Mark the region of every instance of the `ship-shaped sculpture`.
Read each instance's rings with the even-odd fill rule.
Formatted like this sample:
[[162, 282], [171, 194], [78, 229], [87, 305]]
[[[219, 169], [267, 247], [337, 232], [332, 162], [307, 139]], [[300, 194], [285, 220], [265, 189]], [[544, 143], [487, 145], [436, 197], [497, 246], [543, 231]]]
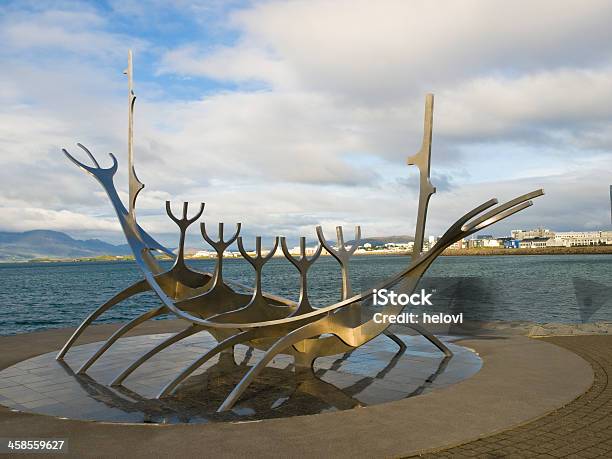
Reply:
[[[184, 329], [151, 348], [115, 377], [110, 386], [119, 386], [135, 370], [164, 349], [196, 333], [210, 333], [218, 344], [186, 367], [159, 392], [158, 398], [171, 395], [183, 381], [204, 364], [221, 353], [233, 353], [234, 345], [243, 344], [265, 351], [260, 360], [251, 367], [218, 408], [219, 412], [231, 410], [249, 385], [275, 356], [282, 353], [293, 355], [296, 369], [312, 370], [315, 358], [350, 352], [383, 333], [402, 347], [404, 343], [388, 330], [389, 323], [376, 323], [373, 318], [372, 289], [390, 289], [412, 294], [420, 279], [435, 259], [452, 244], [532, 205], [531, 199], [543, 195], [543, 190], [532, 191], [500, 205], [494, 198], [476, 207], [452, 224], [435, 245], [428, 251], [423, 251], [424, 233], [429, 199], [436, 192], [430, 180], [430, 168], [433, 112], [433, 94], [426, 96], [423, 140], [420, 150], [408, 159], [408, 164], [418, 167], [420, 188], [413, 252], [406, 268], [363, 293], [354, 294], [350, 285], [349, 262], [359, 243], [361, 232], [358, 226], [351, 246], [345, 245], [342, 227], [337, 227], [337, 244], [329, 244], [320, 226], [315, 229], [320, 245], [310, 258], [306, 257], [305, 238], [300, 239], [300, 257], [295, 257], [289, 252], [285, 237], [275, 237], [273, 248], [263, 255], [260, 236], [256, 238], [255, 256], [246, 252], [240, 232], [241, 224], [237, 224], [232, 236], [226, 237], [224, 224], [219, 222], [217, 239], [212, 237], [204, 222], [200, 224], [202, 237], [216, 251], [216, 265], [213, 273], [198, 272], [185, 264], [184, 251], [186, 230], [204, 213], [204, 202], [192, 218], [188, 216], [188, 203], [183, 203], [181, 216], [174, 215], [170, 203], [166, 201], [166, 212], [179, 228], [179, 243], [176, 255], [153, 238], [138, 224], [135, 211], [138, 194], [144, 186], [135, 174], [133, 149], [133, 120], [135, 96], [132, 87], [132, 52], [128, 56], [128, 160], [129, 200], [127, 209], [119, 196], [113, 180], [118, 168], [117, 158], [111, 153], [112, 166], [102, 168], [92, 153], [81, 144], [76, 144], [91, 158], [91, 166], [79, 161], [64, 149], [65, 154], [72, 162], [95, 178], [107, 193], [143, 277], [101, 305], [84, 320], [57, 355], [57, 360], [62, 360], [84, 330], [100, 316], [124, 300], [145, 291], [154, 291], [161, 304], [124, 324], [104, 342], [76, 373], [84, 374], [121, 336], [148, 320], [168, 313], [186, 322]], [[319, 308], [311, 305], [308, 295], [307, 278], [308, 271], [324, 249], [337, 260], [342, 276], [341, 301]], [[300, 273], [300, 294], [297, 303], [262, 290], [262, 269], [280, 246], [283, 254]], [[223, 278], [223, 253], [235, 241], [242, 256], [252, 265], [255, 272], [255, 286], [251, 288]], [[447, 356], [453, 355], [448, 347], [434, 335], [416, 324], [410, 325]], [[173, 266], [165, 272], [155, 256], [156, 251], [174, 258]], [[389, 305], [375, 312], [392, 315], [401, 313], [404, 307]]]

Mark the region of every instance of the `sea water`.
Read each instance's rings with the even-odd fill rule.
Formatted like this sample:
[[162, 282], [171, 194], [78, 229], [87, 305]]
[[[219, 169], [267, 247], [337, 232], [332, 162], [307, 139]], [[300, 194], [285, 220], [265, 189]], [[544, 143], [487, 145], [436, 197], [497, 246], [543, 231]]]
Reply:
[[[466, 320], [494, 320], [574, 323], [604, 321], [612, 321], [612, 255], [547, 255], [479, 256], [439, 257], [433, 264], [419, 286], [433, 292], [430, 312], [463, 313]], [[138, 268], [132, 261], [111, 262], [77, 262], [0, 264], [0, 334], [7, 335], [51, 328], [76, 326], [92, 311], [122, 289], [141, 278]], [[351, 258], [351, 279], [354, 292], [367, 290], [386, 277], [404, 269], [410, 261], [407, 256], [361, 256]], [[329, 305], [339, 300], [341, 280], [337, 262], [332, 257], [320, 257], [309, 273], [309, 297], [315, 306]], [[263, 284], [266, 291], [296, 300], [299, 292], [299, 279], [296, 269], [287, 261], [278, 257], [264, 266]], [[144, 293], [128, 300], [104, 314], [98, 322], [115, 322], [128, 320], [160, 304], [152, 293]], [[254, 278], [251, 266], [242, 259], [226, 259], [224, 263], [224, 277], [252, 286]], [[189, 265], [196, 269], [211, 272], [214, 268], [214, 260], [188, 260]], [[163, 265], [170, 268], [169, 261]]]

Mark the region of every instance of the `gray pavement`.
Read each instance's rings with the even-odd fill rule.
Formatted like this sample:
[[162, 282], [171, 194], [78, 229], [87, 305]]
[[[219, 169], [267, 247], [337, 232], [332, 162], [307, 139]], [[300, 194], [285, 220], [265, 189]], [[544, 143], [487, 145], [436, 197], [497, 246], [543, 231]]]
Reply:
[[[122, 425], [58, 419], [40, 415], [13, 412], [0, 407], [0, 437], [65, 437], [69, 439], [70, 456], [77, 457], [173, 457], [179, 456], [252, 457], [398, 457], [461, 444], [497, 433], [540, 417], [567, 404], [585, 392], [593, 382], [593, 371], [587, 362], [570, 351], [549, 343], [520, 336], [482, 336], [463, 340], [461, 344], [476, 350], [484, 360], [483, 369], [473, 377], [456, 385], [427, 394], [391, 403], [339, 412], [245, 423], [227, 423], [204, 425]], [[64, 329], [24, 335], [0, 337], [0, 368], [59, 347], [71, 331]], [[151, 321], [137, 330], [141, 334], [178, 330], [185, 325], [177, 321]], [[101, 341], [116, 327], [111, 325], [94, 326], [82, 342]]]
[[428, 458], [465, 458], [469, 457], [486, 458], [612, 458], [612, 384], [609, 383], [612, 376], [612, 336], [595, 336], [562, 336], [545, 338], [546, 341], [564, 347], [581, 356], [590, 363], [594, 370], [595, 375], [593, 384], [589, 390], [571, 403], [540, 418], [516, 428], [453, 448], [424, 455]]

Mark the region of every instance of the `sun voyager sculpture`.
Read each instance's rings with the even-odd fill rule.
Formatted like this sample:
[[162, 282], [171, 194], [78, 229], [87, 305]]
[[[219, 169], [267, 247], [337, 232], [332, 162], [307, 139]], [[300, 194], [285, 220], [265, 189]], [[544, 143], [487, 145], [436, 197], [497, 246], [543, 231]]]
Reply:
[[[126, 299], [146, 291], [154, 291], [160, 302], [159, 306], [127, 322], [111, 335], [78, 370], [76, 374], [83, 374], [122, 336], [147, 320], [166, 314], [172, 314], [185, 322], [185, 328], [156, 345], [125, 367], [109, 385], [118, 387], [135, 370], [159, 352], [194, 334], [208, 332], [218, 343], [194, 361], [168, 382], [158, 394], [158, 398], [170, 396], [185, 379], [207, 362], [222, 353], [233, 353], [235, 345], [242, 344], [265, 351], [260, 360], [251, 367], [218, 408], [218, 413], [232, 409], [250, 384], [275, 356], [282, 353], [293, 356], [296, 370], [312, 371], [314, 361], [319, 357], [350, 352], [383, 333], [403, 348], [404, 343], [388, 330], [389, 323], [378, 323], [372, 319], [375, 312], [392, 315], [400, 314], [404, 306], [387, 305], [374, 311], [372, 307], [374, 290], [385, 289], [413, 293], [420, 279], [435, 259], [452, 244], [532, 205], [530, 199], [543, 195], [543, 190], [536, 190], [499, 205], [496, 199], [489, 200], [471, 210], [451, 225], [435, 245], [429, 251], [423, 251], [424, 232], [429, 201], [435, 190], [430, 180], [430, 165], [433, 111], [433, 94], [426, 96], [423, 142], [419, 152], [408, 158], [408, 164], [418, 167], [420, 189], [413, 251], [404, 269], [363, 293], [356, 294], [351, 290], [348, 261], [358, 246], [361, 235], [360, 226], [356, 227], [354, 242], [349, 246], [345, 244], [342, 226], [337, 228], [337, 243], [328, 242], [320, 226], [315, 229], [320, 244], [314, 254], [307, 258], [304, 237], [300, 239], [301, 256], [290, 255], [285, 237], [276, 237], [272, 249], [263, 255], [260, 236], [256, 238], [254, 255], [246, 252], [240, 232], [241, 224], [237, 224], [231, 236], [226, 236], [223, 222], [218, 224], [218, 235], [214, 237], [203, 221], [200, 225], [202, 237], [216, 251], [216, 265], [213, 273], [199, 272], [188, 266], [184, 259], [185, 234], [188, 228], [203, 215], [204, 202], [192, 217], [188, 217], [188, 203], [183, 203], [181, 216], [174, 215], [169, 201], [165, 202], [167, 214], [178, 227], [179, 239], [177, 254], [160, 244], [138, 224], [135, 211], [138, 194], [144, 186], [137, 177], [134, 167], [133, 140], [133, 118], [135, 98], [132, 80], [132, 53], [128, 52], [128, 162], [129, 200], [126, 207], [120, 198], [113, 181], [119, 164], [113, 153], [109, 153], [113, 165], [105, 169], [85, 146], [77, 144], [89, 157], [91, 165], [81, 162], [64, 149], [64, 154], [77, 166], [94, 177], [107, 193], [138, 267], [142, 273], [142, 279], [119, 292], [91, 313], [79, 326], [61, 349], [56, 358], [61, 361], [86, 328], [100, 316]], [[337, 260], [342, 277], [341, 298], [337, 303], [318, 308], [311, 305], [308, 295], [307, 278], [308, 271], [324, 249]], [[296, 302], [262, 291], [262, 269], [280, 247], [283, 254], [300, 274], [300, 299]], [[234, 241], [244, 258], [255, 270], [255, 285], [251, 288], [223, 278], [223, 253]], [[434, 335], [417, 324], [408, 324], [447, 356], [453, 355], [447, 346]], [[164, 271], [155, 253], [165, 254], [174, 260], [172, 267]]]

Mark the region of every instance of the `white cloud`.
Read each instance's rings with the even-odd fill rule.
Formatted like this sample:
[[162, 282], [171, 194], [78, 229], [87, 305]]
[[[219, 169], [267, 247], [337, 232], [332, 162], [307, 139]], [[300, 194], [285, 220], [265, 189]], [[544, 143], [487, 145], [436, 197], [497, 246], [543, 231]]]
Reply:
[[99, 58], [115, 57], [125, 54], [124, 50], [127, 45], [140, 50], [144, 47], [144, 41], [116, 33], [110, 33], [105, 30], [109, 25], [106, 19], [94, 10], [83, 5], [78, 8], [69, 8], [14, 12], [7, 8], [8, 12], [1, 21], [0, 36], [4, 46], [3, 52], [15, 54], [23, 52], [42, 51], [56, 55], [61, 52], [67, 52]]
[[400, 0], [380, 1], [374, 5], [367, 0], [330, 2], [322, 0], [316, 1], [267, 2], [234, 14], [232, 23], [244, 33], [244, 40], [274, 49], [275, 54], [285, 59], [300, 77], [304, 86], [358, 98], [373, 103], [436, 88], [442, 82], [455, 81], [485, 72], [510, 70], [519, 71], [571, 65], [579, 66], [609, 58], [608, 47], [612, 33], [608, 19], [612, 11], [612, 4], [604, 1], [581, 2], [577, 1], [564, 2], [562, 6], [553, 1], [529, 2], [478, 1], [458, 2], [405, 2]]
[[[0, 83], [0, 174], [5, 218], [0, 229], [53, 228], [115, 238], [117, 229], [111, 209], [94, 181], [77, 170], [58, 152], [62, 146], [84, 159], [73, 143], [79, 141], [90, 147], [103, 165], [109, 164], [106, 153], [113, 150], [121, 160], [117, 184], [125, 197], [125, 77], [121, 75], [126, 47], [135, 44], [154, 61], [142, 66], [136, 53], [136, 150], [138, 175], [147, 185], [139, 201], [139, 215], [153, 233], [173, 234], [175, 228], [163, 213], [163, 200], [206, 201], [205, 221], [244, 222], [246, 235], [312, 235], [313, 225], [362, 224], [366, 235], [411, 233], [416, 207], [414, 191], [400, 179], [416, 180], [404, 159], [417, 150], [421, 138], [424, 92], [435, 91], [433, 171], [435, 178], [447, 184], [432, 201], [429, 231], [440, 234], [450, 220], [492, 196], [506, 199], [544, 185], [548, 193], [531, 209], [494, 229], [497, 234], [512, 227], [545, 224], [563, 230], [568, 221], [577, 227], [605, 226], [608, 216], [607, 188], [611, 162], [612, 92], [612, 33], [608, 23], [610, 2], [460, 2], [330, 1], [259, 2], [232, 13], [225, 24], [204, 24], [203, 37], [191, 36], [172, 47], [116, 32], [110, 14], [91, 8], [31, 8], [24, 12], [11, 9], [4, 19]], [[138, 78], [143, 67], [162, 82], [186, 78], [196, 86], [203, 78], [236, 84], [237, 89], [202, 90], [203, 96], [184, 101], [160, 84], [153, 98]], [[140, 26], [166, 9], [154, 1], [143, 8], [136, 3], [114, 4], [123, 21], [135, 14]], [[202, 3], [191, 12], [209, 18], [224, 8], [213, 4], [214, 14]], [[232, 40], [216, 40], [215, 31], [226, 26], [236, 35]], [[156, 22], [150, 26], [162, 31], [164, 23]]]
[[238, 82], [258, 81], [268, 83], [276, 87], [289, 87], [294, 86], [295, 76], [290, 68], [281, 59], [276, 59], [262, 48], [241, 45], [237, 47], [217, 47], [202, 53], [194, 45], [190, 45], [169, 51], [164, 55], [160, 64], [160, 73], [175, 73], [183, 75], [192, 75], [203, 76], [219, 80]]
[[51, 210], [39, 208], [27, 207], [18, 207], [2, 206], [3, 220], [3, 230], [8, 231], [24, 231], [44, 228], [47, 229], [65, 231], [71, 233], [77, 233], [85, 231], [96, 231], [100, 233], [119, 232], [120, 228], [117, 222], [113, 219], [81, 214], [67, 210]]
[[483, 77], [470, 80], [460, 85], [443, 90], [439, 95], [439, 105], [442, 115], [439, 127], [443, 134], [462, 139], [491, 138], [512, 135], [516, 132], [567, 130], [577, 137], [581, 136], [581, 131], [585, 125], [612, 119], [612, 67], [595, 69], [565, 69], [530, 73], [516, 78], [502, 77]]
[[[546, 142], [569, 141], [584, 148], [600, 142], [585, 142], [579, 137], [589, 129], [587, 123], [609, 123], [610, 114], [612, 30], [607, 23], [612, 7], [608, 2], [570, 2], [561, 7], [554, 2], [523, 3], [491, 2], [420, 2], [382, 1], [374, 5], [364, 1], [295, 1], [291, 2], [267, 2], [233, 13], [231, 23], [242, 34], [234, 47], [198, 47], [194, 43], [170, 51], [162, 57], [162, 72], [240, 82], [263, 81], [269, 83], [276, 97], [312, 99], [320, 107], [334, 107], [338, 124], [343, 123], [354, 135], [356, 149], [398, 160], [403, 156], [410, 138], [419, 137], [422, 100], [425, 92], [434, 91], [438, 96], [436, 104], [436, 141], [444, 161], [456, 155], [460, 148], [450, 142], [516, 141], [526, 137]], [[312, 107], [308, 106], [303, 116], [313, 116]]]

